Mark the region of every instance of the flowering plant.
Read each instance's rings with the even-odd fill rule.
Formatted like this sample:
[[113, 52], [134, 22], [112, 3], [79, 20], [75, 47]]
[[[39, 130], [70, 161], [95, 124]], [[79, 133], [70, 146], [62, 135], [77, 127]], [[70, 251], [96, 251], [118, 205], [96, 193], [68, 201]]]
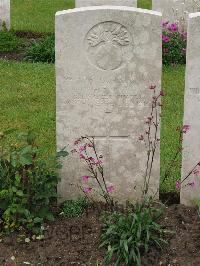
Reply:
[[91, 195], [94, 190], [95, 192], [95, 186], [93, 182], [91, 181], [95, 181], [96, 184], [100, 191], [100, 195], [104, 198], [107, 204], [112, 208], [114, 205], [113, 199], [111, 195], [114, 191], [114, 187], [112, 184], [108, 184], [106, 181], [104, 173], [103, 160], [103, 156], [98, 154], [97, 151], [94, 139], [94, 137], [90, 137], [86, 136], [78, 139], [74, 141], [75, 149], [71, 151], [74, 152], [78, 154], [81, 160], [83, 160], [86, 165], [88, 170], [88, 174], [87, 175], [83, 175], [81, 178], [83, 184], [81, 188], [85, 195], [91, 200], [93, 200], [92, 199]]
[[162, 38], [162, 42], [163, 54], [162, 52], [163, 58], [163, 64], [167, 65], [174, 64], [185, 64], [186, 60], [186, 51], [187, 37], [187, 33], [185, 32], [179, 32], [178, 25], [175, 23], [170, 24], [169, 22], [163, 22], [162, 25], [163, 29]]
[[151, 109], [150, 114], [147, 118], [145, 122], [146, 126], [144, 134], [139, 135], [139, 140], [144, 143], [147, 151], [147, 155], [146, 168], [144, 177], [143, 194], [144, 199], [148, 193], [150, 181], [152, 173], [153, 165], [156, 152], [158, 145], [160, 141], [159, 137], [159, 133], [160, 115], [161, 97], [164, 96], [164, 92], [162, 90], [157, 96], [156, 91], [156, 86], [151, 85], [149, 88], [153, 93], [151, 104]]

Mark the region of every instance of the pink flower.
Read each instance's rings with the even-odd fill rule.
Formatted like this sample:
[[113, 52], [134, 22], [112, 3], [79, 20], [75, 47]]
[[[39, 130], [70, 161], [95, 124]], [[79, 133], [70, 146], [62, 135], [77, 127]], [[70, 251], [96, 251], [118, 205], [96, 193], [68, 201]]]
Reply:
[[79, 149], [80, 152], [82, 152], [86, 150], [86, 146], [84, 145], [85, 146], [80, 146]]
[[93, 144], [92, 143], [88, 143], [87, 146], [89, 147], [93, 147]]
[[184, 125], [182, 128], [182, 132], [184, 133], [188, 133], [186, 132], [189, 131], [191, 127], [190, 125]]
[[176, 183], [176, 189], [180, 189], [181, 187], [181, 180], [178, 180]]
[[87, 175], [81, 177], [82, 181], [87, 182], [89, 178], [89, 176], [85, 176]]
[[110, 185], [112, 186], [107, 187], [107, 192], [110, 193], [114, 192], [114, 186]]
[[93, 163], [96, 165], [101, 165], [102, 163], [102, 161], [101, 160], [97, 160]]
[[200, 175], [200, 169], [197, 169], [192, 172], [195, 173], [193, 174]]
[[91, 187], [86, 187], [88, 188], [84, 188], [83, 191], [88, 194], [89, 193], [93, 190], [92, 189]]
[[80, 159], [86, 159], [86, 157], [82, 154], [80, 154]]
[[176, 32], [178, 29], [178, 27], [176, 23], [173, 23], [168, 25], [168, 29], [172, 31], [172, 32]]
[[169, 23], [169, 21], [163, 21], [162, 23], [162, 27], [165, 28], [166, 28]]
[[165, 96], [165, 94], [163, 90], [160, 91], [160, 96]]
[[168, 36], [162, 35], [162, 40], [164, 43], [168, 43], [170, 40], [170, 38]]
[[78, 140], [77, 138], [74, 142], [74, 145], [78, 145], [81, 141], [80, 137]]

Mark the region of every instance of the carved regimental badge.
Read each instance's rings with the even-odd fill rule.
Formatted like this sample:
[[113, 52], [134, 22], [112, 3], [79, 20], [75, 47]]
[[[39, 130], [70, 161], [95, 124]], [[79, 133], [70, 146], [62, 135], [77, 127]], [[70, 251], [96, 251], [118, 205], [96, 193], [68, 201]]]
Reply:
[[127, 52], [130, 48], [131, 38], [125, 26], [115, 22], [109, 21], [110, 22], [105, 22], [95, 25], [88, 33], [85, 40], [86, 49], [88, 58], [91, 63], [97, 67], [103, 70], [113, 70], [117, 69], [121, 67], [128, 57], [127, 56]]

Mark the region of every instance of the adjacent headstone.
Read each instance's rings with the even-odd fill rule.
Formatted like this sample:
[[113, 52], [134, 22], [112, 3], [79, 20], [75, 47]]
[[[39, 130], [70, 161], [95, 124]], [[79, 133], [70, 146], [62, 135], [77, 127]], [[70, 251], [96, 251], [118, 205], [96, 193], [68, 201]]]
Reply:
[[[200, 161], [200, 120], [199, 116], [200, 112], [200, 13], [189, 14], [188, 36], [187, 51], [186, 78], [185, 94], [184, 111], [184, 125], [190, 125], [190, 129], [184, 136], [183, 143], [182, 176], [182, 180], [191, 170], [194, 165]], [[186, 205], [190, 205], [194, 204], [194, 200], [200, 199], [200, 178], [193, 173], [190, 178], [182, 184], [181, 195], [181, 203]], [[194, 186], [187, 185], [187, 183], [193, 183], [194, 181]]]
[[168, 21], [171, 23], [179, 22], [179, 24], [183, 25], [184, 30], [186, 30], [187, 26], [188, 14], [194, 12], [200, 11], [200, 1], [198, 0], [152, 0], [152, 9], [161, 12], [163, 16], [163, 21]]
[[10, 0], [0, 0], [0, 30], [2, 27], [2, 25], [5, 25], [7, 29], [10, 29]]
[[[149, 114], [152, 91], [148, 89], [151, 84], [157, 85], [158, 92], [160, 90], [162, 61], [161, 56], [161, 13], [128, 7], [103, 6], [75, 9], [56, 13], [56, 67], [57, 89], [57, 150], [67, 146], [69, 150], [74, 149], [73, 141], [81, 136], [94, 136], [98, 151], [103, 154], [105, 166], [104, 172], [109, 183], [114, 185], [115, 189], [114, 198], [122, 202], [126, 200], [136, 200], [140, 198], [143, 182], [147, 153], [143, 144], [138, 141], [138, 136], [144, 131], [145, 119]], [[85, 166], [76, 154], [65, 160], [61, 173], [62, 180], [58, 188], [62, 199], [75, 198], [81, 193], [75, 185], [80, 182], [80, 176], [87, 174]], [[158, 190], [160, 175], [159, 147], [155, 157], [149, 193], [153, 194]]]
[[122, 6], [137, 7], [137, 0], [75, 0], [75, 5], [78, 9], [78, 7], [97, 6], [107, 5], [116, 6]]

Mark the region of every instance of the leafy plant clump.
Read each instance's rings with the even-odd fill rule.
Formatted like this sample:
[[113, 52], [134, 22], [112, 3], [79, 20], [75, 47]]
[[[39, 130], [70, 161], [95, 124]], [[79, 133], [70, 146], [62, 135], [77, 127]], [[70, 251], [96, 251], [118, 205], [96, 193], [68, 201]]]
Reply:
[[37, 231], [45, 220], [53, 220], [54, 216], [51, 207], [57, 197], [56, 187], [59, 180], [57, 169], [61, 167], [61, 164], [58, 159], [67, 155], [68, 153], [63, 150], [57, 153], [57, 154], [46, 159], [42, 159], [39, 154], [39, 149], [36, 143], [35, 135], [31, 132], [20, 134], [18, 135], [19, 144], [12, 144], [8, 146], [6, 137], [9, 133], [9, 131], [0, 134], [0, 230], [8, 231], [9, 232], [20, 228], [21, 226], [26, 229], [33, 231]]
[[146, 206], [144, 203], [136, 204], [132, 212], [130, 210], [126, 213], [120, 213], [116, 212], [112, 213], [106, 213], [103, 217], [103, 225], [101, 237], [101, 242], [100, 247], [103, 247], [107, 248], [106, 263], [109, 263], [114, 256], [115, 260], [115, 265], [141, 265], [141, 254], [148, 251], [152, 245], [162, 248], [163, 245], [168, 243], [163, 239], [166, 232], [156, 221], [160, 217], [162, 213], [161, 209], [157, 209], [152, 207]]
[[1, 30], [0, 33], [0, 52], [17, 52], [21, 50], [25, 45], [25, 43], [23, 39], [16, 36], [13, 32], [5, 30]]
[[55, 61], [55, 39], [54, 35], [50, 35], [52, 36], [47, 36], [38, 41], [36, 41], [26, 50], [24, 60], [34, 62], [39, 62], [54, 63]]
[[86, 198], [80, 198], [76, 200], [68, 200], [63, 203], [62, 208], [62, 215], [68, 218], [79, 217], [83, 214], [85, 210], [88, 205], [88, 200], [87, 202]]
[[163, 64], [167, 65], [176, 64], [185, 64], [186, 62], [186, 53], [187, 37], [187, 33], [183, 32], [179, 32], [177, 24], [173, 23], [171, 24], [168, 22], [164, 22], [163, 25], [162, 43], [163, 59]]

